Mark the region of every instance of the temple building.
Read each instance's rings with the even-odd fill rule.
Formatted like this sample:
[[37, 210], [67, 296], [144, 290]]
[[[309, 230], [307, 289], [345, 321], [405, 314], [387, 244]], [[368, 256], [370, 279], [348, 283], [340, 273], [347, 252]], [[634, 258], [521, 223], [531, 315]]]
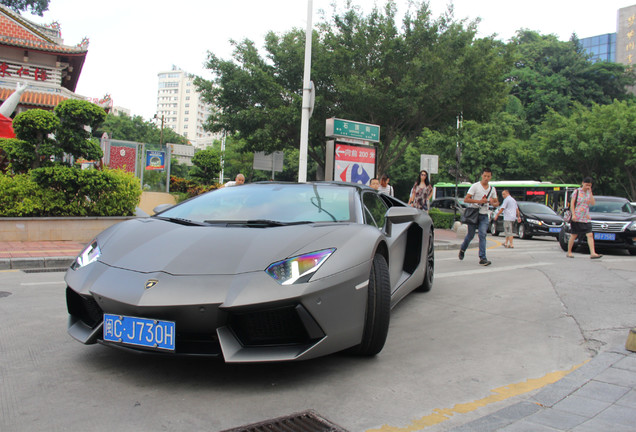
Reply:
[[[52, 110], [64, 99], [88, 99], [74, 93], [88, 52], [88, 38], [74, 46], [64, 45], [58, 23], [45, 26], [36, 24], [25, 19], [19, 14], [4, 6], [0, 6], [0, 103], [4, 101], [15, 91], [17, 83], [21, 82], [28, 85], [13, 115], [32, 108]], [[111, 101], [101, 101], [100, 105], [106, 105]]]

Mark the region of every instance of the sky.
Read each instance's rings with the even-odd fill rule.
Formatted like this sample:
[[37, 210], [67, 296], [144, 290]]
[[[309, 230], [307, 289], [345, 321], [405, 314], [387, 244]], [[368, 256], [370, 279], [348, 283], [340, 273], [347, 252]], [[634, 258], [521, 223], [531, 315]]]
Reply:
[[[85, 36], [90, 40], [87, 57], [76, 90], [79, 95], [95, 98], [110, 94], [114, 104], [130, 110], [132, 115], [139, 115], [148, 120], [156, 113], [157, 74], [175, 67], [211, 80], [211, 73], [203, 67], [209, 51], [226, 60], [231, 59], [233, 49], [230, 40], [250, 39], [262, 49], [265, 34], [270, 31], [284, 33], [294, 28], [307, 28], [308, 0], [110, 0], [106, 2], [88, 2], [84, 0], [51, 0], [48, 11], [41, 17], [24, 13], [24, 17], [38, 24], [60, 23], [64, 45], [78, 45]], [[575, 32], [579, 38], [616, 32], [617, 9], [636, 4], [636, 0], [453, 0], [455, 19], [480, 20], [478, 37], [495, 35], [506, 42], [520, 29], [529, 29], [545, 34], [554, 34], [565, 41]], [[313, 0], [313, 24], [321, 19], [320, 10], [329, 13], [335, 0]], [[434, 18], [446, 11], [450, 0], [429, 0]], [[384, 0], [352, 0], [366, 12], [370, 11], [376, 3], [380, 8], [385, 4]], [[409, 0], [396, 0], [399, 15], [407, 10]], [[339, 0], [335, 2], [342, 9], [345, 0]]]

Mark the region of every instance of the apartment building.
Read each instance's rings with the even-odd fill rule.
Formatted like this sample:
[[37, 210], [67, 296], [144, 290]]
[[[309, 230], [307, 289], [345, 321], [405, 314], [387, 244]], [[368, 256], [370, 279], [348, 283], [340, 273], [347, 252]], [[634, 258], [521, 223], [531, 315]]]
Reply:
[[203, 129], [203, 125], [210, 112], [210, 106], [203, 102], [194, 84], [194, 76], [174, 66], [171, 70], [158, 73], [157, 110], [157, 117], [163, 121], [163, 126], [168, 127], [189, 140], [193, 146], [203, 149], [212, 144], [214, 139], [220, 139], [218, 135], [207, 132]]

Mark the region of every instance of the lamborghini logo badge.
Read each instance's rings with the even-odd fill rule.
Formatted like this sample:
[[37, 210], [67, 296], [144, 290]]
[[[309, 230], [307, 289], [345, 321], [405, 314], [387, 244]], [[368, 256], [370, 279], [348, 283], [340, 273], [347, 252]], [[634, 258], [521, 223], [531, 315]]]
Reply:
[[149, 279], [145, 284], [145, 289], [149, 289], [155, 286], [158, 282], [158, 280], [154, 279]]

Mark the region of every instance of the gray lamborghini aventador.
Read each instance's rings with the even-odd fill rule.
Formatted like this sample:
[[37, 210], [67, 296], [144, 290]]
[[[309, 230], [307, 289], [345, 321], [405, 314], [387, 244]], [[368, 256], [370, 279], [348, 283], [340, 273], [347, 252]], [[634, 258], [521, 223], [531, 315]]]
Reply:
[[294, 183], [264, 182], [218, 189], [183, 202], [153, 216], [119, 223], [99, 234], [76, 259], [65, 275], [69, 334], [84, 344], [98, 343], [124, 349], [164, 354], [222, 356], [226, 362], [252, 362], [304, 360], [348, 349], [360, 355], [374, 355], [382, 351], [388, 332], [391, 307], [415, 288], [427, 292], [432, 287], [434, 270], [433, 228], [430, 216], [395, 199], [362, 185], [323, 182], [298, 184]]

